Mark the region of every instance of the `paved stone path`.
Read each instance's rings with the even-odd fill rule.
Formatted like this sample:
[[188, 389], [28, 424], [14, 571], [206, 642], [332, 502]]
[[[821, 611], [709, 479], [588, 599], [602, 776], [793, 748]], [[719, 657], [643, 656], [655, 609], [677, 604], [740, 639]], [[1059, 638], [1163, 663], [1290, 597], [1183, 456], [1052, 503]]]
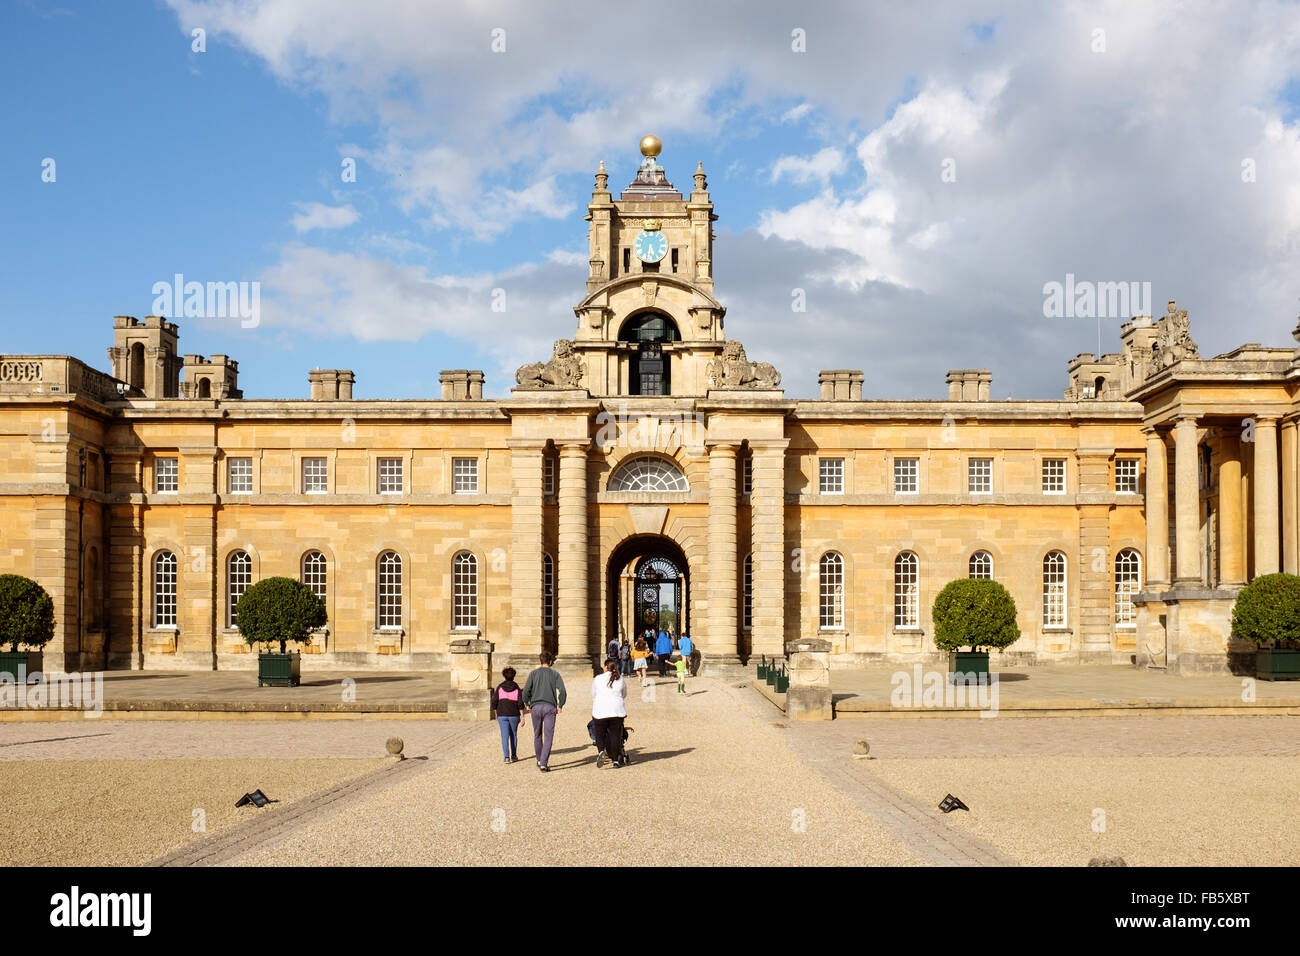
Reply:
[[436, 769], [371, 794], [328, 821], [310, 820], [283, 840], [227, 861], [238, 865], [421, 864], [460, 865], [914, 865], [937, 861], [931, 853], [919, 855], [799, 758], [789, 746], [789, 723], [750, 689], [722, 679], [692, 679], [688, 695], [678, 695], [671, 680], [658, 685], [653, 701], [643, 699], [634, 680], [629, 698], [632, 766], [597, 770], [585, 727], [589, 714], [590, 681], [569, 680], [570, 700], [559, 720], [550, 774], [539, 774], [533, 761], [531, 732], [521, 744], [519, 764], [503, 765], [497, 738], [482, 738]]

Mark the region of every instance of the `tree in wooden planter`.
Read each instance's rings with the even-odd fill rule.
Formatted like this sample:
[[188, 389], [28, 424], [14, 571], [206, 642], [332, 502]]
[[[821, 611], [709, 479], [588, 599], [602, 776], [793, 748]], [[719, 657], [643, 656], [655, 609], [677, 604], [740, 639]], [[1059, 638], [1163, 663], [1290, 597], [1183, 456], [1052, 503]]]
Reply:
[[1234, 636], [1252, 641], [1257, 645], [1256, 660], [1257, 677], [1267, 680], [1300, 679], [1300, 576], [1283, 573], [1258, 576], [1238, 593], [1232, 612], [1232, 632]]
[[[958, 579], [947, 584], [936, 598], [932, 608], [936, 647], [950, 652], [950, 673], [988, 678], [988, 649], [1004, 649], [1020, 638], [1014, 599], [1002, 585], [990, 579]], [[961, 651], [963, 647], [971, 648], [968, 652]]]
[[[28, 675], [42, 670], [42, 648], [54, 637], [55, 623], [53, 600], [40, 584], [26, 577], [10, 574], [0, 575], [0, 645], [9, 644], [9, 652], [0, 651], [0, 673], [9, 673], [18, 681], [20, 666]], [[20, 652], [20, 646], [29, 649]]]
[[286, 653], [286, 645], [288, 641], [310, 642], [313, 630], [324, 626], [328, 619], [324, 603], [306, 584], [286, 577], [271, 577], [252, 585], [242, 596], [235, 607], [237, 627], [248, 645], [279, 643], [279, 654], [260, 652], [258, 671], [259, 686], [265, 684], [296, 686], [300, 683], [300, 653]]

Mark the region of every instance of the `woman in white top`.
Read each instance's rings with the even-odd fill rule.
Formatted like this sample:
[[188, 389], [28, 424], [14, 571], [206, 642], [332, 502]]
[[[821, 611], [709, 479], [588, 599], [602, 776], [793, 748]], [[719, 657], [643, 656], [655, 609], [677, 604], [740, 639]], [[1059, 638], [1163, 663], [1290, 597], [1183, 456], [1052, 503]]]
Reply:
[[598, 751], [596, 767], [602, 768], [607, 760], [612, 760], [615, 768], [626, 766], [627, 760], [623, 750], [624, 720], [627, 714], [625, 702], [627, 691], [626, 682], [620, 674], [617, 660], [606, 660], [604, 672], [592, 681], [592, 704], [593, 732]]

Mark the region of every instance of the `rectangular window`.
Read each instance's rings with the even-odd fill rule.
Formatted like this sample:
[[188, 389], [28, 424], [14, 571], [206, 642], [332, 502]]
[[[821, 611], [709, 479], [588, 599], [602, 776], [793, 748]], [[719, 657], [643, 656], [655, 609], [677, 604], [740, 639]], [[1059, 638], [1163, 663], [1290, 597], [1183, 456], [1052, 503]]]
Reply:
[[679, 250], [675, 248], [671, 252], [671, 271], [676, 274], [679, 270]]
[[302, 485], [304, 494], [327, 494], [327, 458], [304, 458], [302, 464]]
[[404, 490], [403, 459], [394, 457], [378, 459], [378, 493], [383, 494], [401, 494]]
[[843, 494], [844, 488], [843, 476], [844, 472], [844, 460], [840, 458], [824, 458], [819, 460], [819, 493], [824, 494]]
[[744, 630], [751, 630], [753, 619], [753, 555], [745, 557], [742, 568], [742, 626]]
[[1059, 458], [1045, 458], [1042, 462], [1042, 490], [1044, 494], [1064, 494], [1066, 490], [1066, 480], [1065, 476], [1066, 460]]
[[474, 458], [453, 458], [453, 492], [457, 494], [478, 494], [478, 460]]
[[919, 458], [894, 458], [894, 493], [899, 494], [916, 494], [918, 490], [918, 470]]
[[1116, 493], [1123, 493], [1136, 494], [1138, 490], [1138, 459], [1134, 458], [1116, 459], [1115, 468]]
[[623, 248], [623, 255], [622, 270], [625, 275], [631, 271], [631, 254], [629, 248]]
[[544, 496], [553, 496], [556, 494], [555, 481], [555, 469], [556, 463], [554, 459], [548, 456], [543, 458], [543, 492]]
[[231, 494], [251, 494], [253, 490], [253, 471], [251, 458], [230, 458], [228, 462], [227, 491]]
[[741, 495], [751, 495], [753, 486], [753, 462], [752, 458], [747, 458], [742, 461], [741, 472]]
[[992, 494], [992, 458], [971, 458], [968, 463], [968, 493], [973, 494]]
[[155, 493], [178, 493], [178, 458], [157, 458], [155, 462]]

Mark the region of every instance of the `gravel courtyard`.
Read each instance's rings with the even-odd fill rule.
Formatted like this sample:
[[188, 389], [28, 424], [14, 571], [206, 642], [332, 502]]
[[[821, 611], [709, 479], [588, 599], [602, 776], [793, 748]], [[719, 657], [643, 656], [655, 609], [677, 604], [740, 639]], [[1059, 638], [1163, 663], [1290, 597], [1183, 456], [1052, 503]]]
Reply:
[[[229, 845], [206, 861], [229, 865], [430, 864], [908, 865], [1008, 863], [1082, 865], [1092, 856], [1118, 854], [1134, 865], [1262, 865], [1294, 862], [1300, 839], [1273, 824], [1300, 796], [1300, 717], [1153, 717], [945, 719], [858, 718], [796, 725], [740, 681], [700, 678], [681, 697], [667, 680], [646, 700], [634, 682], [629, 697], [632, 767], [597, 770], [586, 732], [590, 683], [570, 680], [570, 703], [560, 718], [550, 774], [536, 771], [530, 729], [522, 735], [519, 763], [503, 765], [496, 726], [425, 720], [89, 721], [0, 724], [0, 788], [14, 812], [0, 824], [0, 864], [140, 864], [213, 845], [197, 841], [216, 834]], [[263, 810], [233, 808], [239, 795], [258, 786], [278, 802]], [[411, 759], [399, 765], [381, 758], [385, 739], [401, 735]], [[943, 816], [934, 807], [950, 791], [972, 808]], [[861, 737], [871, 741], [871, 760], [853, 760], [852, 743]], [[204, 833], [193, 830], [195, 809], [203, 810]]]

